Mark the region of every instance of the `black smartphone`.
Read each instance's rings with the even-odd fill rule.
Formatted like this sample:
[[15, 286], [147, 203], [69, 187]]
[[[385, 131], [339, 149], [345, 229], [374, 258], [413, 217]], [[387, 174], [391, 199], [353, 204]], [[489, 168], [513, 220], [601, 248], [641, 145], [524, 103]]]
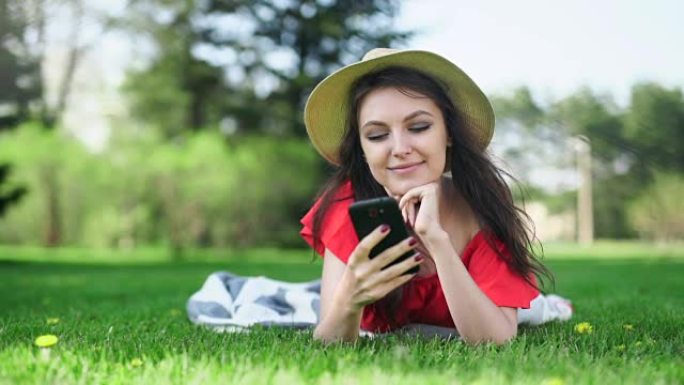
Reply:
[[[409, 236], [400, 210], [397, 201], [389, 197], [382, 197], [358, 201], [349, 206], [349, 212], [357, 235], [360, 240], [366, 236], [379, 226], [383, 224], [390, 226], [390, 233], [373, 248], [370, 253], [369, 258], [373, 258], [385, 250], [404, 240]], [[415, 250], [410, 250], [385, 267], [383, 269], [411, 257], [415, 252]], [[410, 274], [417, 273], [419, 268], [417, 266], [407, 271], [405, 274]]]

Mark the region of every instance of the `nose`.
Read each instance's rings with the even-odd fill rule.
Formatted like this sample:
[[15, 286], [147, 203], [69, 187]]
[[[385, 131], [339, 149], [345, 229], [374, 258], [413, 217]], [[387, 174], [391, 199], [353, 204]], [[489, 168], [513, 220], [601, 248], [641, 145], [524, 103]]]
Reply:
[[392, 156], [402, 157], [408, 155], [412, 152], [412, 146], [410, 142], [410, 138], [405, 135], [401, 133], [396, 133], [398, 134], [393, 135], [392, 150]]

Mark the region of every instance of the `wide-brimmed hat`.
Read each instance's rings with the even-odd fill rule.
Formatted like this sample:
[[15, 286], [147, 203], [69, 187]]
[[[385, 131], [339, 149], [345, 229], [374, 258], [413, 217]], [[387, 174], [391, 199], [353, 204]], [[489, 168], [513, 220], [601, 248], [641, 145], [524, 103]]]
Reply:
[[429, 75], [442, 84], [460, 116], [461, 120], [477, 139], [482, 149], [486, 148], [493, 134], [495, 117], [490, 102], [473, 80], [452, 62], [435, 53], [419, 50], [399, 50], [383, 48], [376, 48], [365, 54], [361, 61], [344, 67], [331, 74], [317, 85], [308, 98], [304, 112], [304, 120], [308, 134], [314, 147], [326, 160], [335, 165], [339, 165], [339, 148], [345, 133], [349, 104], [349, 94], [354, 83], [364, 75], [392, 66], [408, 67]]

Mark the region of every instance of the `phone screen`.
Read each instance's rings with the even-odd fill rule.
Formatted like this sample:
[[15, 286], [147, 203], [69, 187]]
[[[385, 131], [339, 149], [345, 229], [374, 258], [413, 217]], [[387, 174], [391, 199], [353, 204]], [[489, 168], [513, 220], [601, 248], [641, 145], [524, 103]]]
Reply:
[[[393, 199], [389, 197], [381, 197], [367, 200], [358, 201], [352, 204], [349, 208], [349, 212], [357, 235], [360, 240], [366, 236], [379, 226], [385, 224], [390, 226], [391, 230], [387, 236], [371, 250], [369, 258], [373, 258], [387, 249], [402, 241], [408, 237], [408, 233], [397, 202]], [[416, 252], [411, 250], [401, 256], [384, 268], [400, 262], [412, 256]], [[416, 266], [405, 273], [415, 273], [419, 270]]]

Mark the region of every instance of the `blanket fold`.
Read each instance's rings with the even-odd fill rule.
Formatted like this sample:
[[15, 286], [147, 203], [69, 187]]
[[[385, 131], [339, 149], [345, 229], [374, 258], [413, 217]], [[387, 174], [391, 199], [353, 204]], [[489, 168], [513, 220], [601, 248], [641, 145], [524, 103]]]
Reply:
[[[320, 280], [298, 283], [293, 283], [271, 279], [263, 276], [245, 277], [224, 271], [211, 273], [200, 289], [189, 298], [186, 308], [190, 321], [196, 324], [210, 327], [217, 331], [229, 332], [247, 331], [249, 327], [256, 325], [269, 327], [276, 326], [301, 329], [314, 327], [319, 322], [320, 306]], [[518, 309], [518, 320], [520, 324], [537, 325], [556, 320], [566, 320], [570, 318], [573, 311], [569, 300], [555, 295], [541, 295], [531, 302], [531, 309]], [[404, 332], [431, 337], [436, 336], [445, 338], [458, 336], [456, 329], [422, 324], [410, 324], [403, 328]], [[361, 336], [374, 336], [371, 332], [361, 331]]]

